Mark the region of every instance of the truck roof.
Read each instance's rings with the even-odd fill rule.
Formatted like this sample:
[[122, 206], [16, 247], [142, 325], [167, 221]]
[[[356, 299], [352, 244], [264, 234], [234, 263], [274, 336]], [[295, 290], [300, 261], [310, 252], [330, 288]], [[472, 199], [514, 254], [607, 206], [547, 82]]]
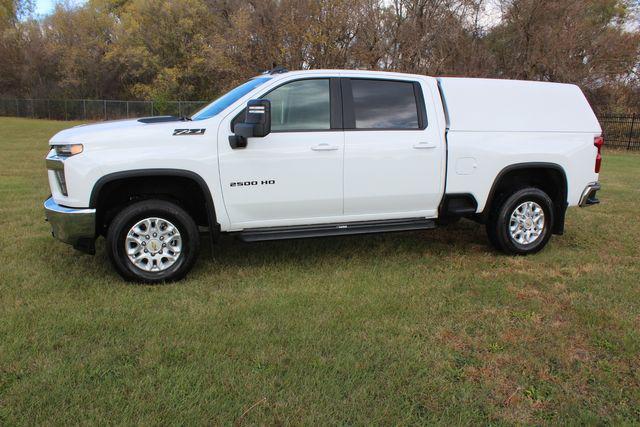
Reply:
[[582, 91], [577, 85], [531, 81], [465, 78], [437, 78], [440, 86], [447, 117], [448, 129], [452, 131], [521, 132], [576, 132], [601, 133], [601, 128], [595, 115]]

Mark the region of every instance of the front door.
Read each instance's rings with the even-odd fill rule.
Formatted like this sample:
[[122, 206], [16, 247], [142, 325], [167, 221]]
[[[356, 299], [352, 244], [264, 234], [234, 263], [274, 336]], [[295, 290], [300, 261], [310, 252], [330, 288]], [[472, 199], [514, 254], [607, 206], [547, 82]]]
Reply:
[[429, 92], [423, 90], [423, 83], [409, 80], [353, 79], [342, 79], [342, 95], [344, 99], [345, 152], [344, 163], [344, 215], [375, 220], [403, 218], [435, 217], [442, 195], [442, 162], [444, 146], [443, 138], [434, 122], [430, 124], [427, 116], [433, 103]]
[[336, 92], [338, 79], [315, 78], [287, 82], [261, 97], [271, 101], [271, 133], [263, 138], [249, 138], [247, 147], [242, 149], [231, 149], [227, 141], [232, 129], [223, 122], [219, 135], [219, 162], [224, 201], [233, 228], [254, 228], [287, 225], [308, 224], [333, 222], [342, 216], [344, 134], [338, 123], [332, 123], [332, 108], [337, 108], [331, 94]]

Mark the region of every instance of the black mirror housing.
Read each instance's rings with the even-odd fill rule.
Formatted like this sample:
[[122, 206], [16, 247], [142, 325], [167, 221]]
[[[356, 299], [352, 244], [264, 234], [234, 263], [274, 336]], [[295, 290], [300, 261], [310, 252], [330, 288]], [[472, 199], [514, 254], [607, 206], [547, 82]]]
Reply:
[[234, 135], [229, 135], [229, 140], [230, 146], [234, 149], [247, 147], [247, 138], [262, 137], [268, 135], [271, 131], [271, 105], [269, 100], [263, 99], [256, 99], [248, 101], [246, 109], [245, 120], [241, 123], [237, 123], [234, 127]]
[[263, 137], [267, 135], [271, 132], [271, 105], [269, 100], [265, 99], [256, 99], [248, 101], [246, 111], [245, 124], [249, 124], [253, 125], [253, 133], [252, 137]]

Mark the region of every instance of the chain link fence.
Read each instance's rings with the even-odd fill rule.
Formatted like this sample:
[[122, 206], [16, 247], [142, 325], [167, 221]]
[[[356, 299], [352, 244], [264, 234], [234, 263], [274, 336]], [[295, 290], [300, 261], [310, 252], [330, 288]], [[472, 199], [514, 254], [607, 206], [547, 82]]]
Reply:
[[171, 101], [165, 102], [143, 101], [97, 100], [80, 99], [72, 100], [26, 99], [0, 99], [0, 116], [5, 116], [59, 120], [77, 120], [100, 121], [163, 115], [187, 116], [192, 114], [209, 103], [209, 101]]

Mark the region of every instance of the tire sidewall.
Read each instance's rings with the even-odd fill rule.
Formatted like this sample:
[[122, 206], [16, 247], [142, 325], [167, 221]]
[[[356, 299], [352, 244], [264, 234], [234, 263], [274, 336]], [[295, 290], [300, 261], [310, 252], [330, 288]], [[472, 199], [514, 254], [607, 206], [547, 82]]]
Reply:
[[[159, 200], [146, 200], [131, 205], [121, 211], [114, 219], [109, 227], [107, 238], [110, 258], [118, 272], [125, 280], [146, 283], [157, 283], [177, 281], [183, 278], [193, 265], [197, 254], [199, 243], [198, 229], [191, 217], [180, 207], [172, 203]], [[172, 223], [179, 230], [182, 241], [182, 250], [176, 263], [164, 271], [158, 272], [149, 272], [139, 269], [129, 259], [125, 250], [125, 239], [132, 226], [143, 218], [156, 217], [164, 219]]]
[[[524, 255], [538, 252], [543, 249], [551, 237], [554, 221], [554, 215], [553, 202], [545, 192], [536, 188], [526, 188], [516, 192], [506, 199], [498, 214], [497, 227], [497, 237], [500, 244], [506, 252], [515, 254]], [[535, 202], [543, 209], [545, 217], [544, 229], [541, 236], [534, 242], [528, 245], [522, 245], [515, 241], [511, 236], [509, 228], [511, 216], [514, 210], [521, 204], [528, 201]]]

